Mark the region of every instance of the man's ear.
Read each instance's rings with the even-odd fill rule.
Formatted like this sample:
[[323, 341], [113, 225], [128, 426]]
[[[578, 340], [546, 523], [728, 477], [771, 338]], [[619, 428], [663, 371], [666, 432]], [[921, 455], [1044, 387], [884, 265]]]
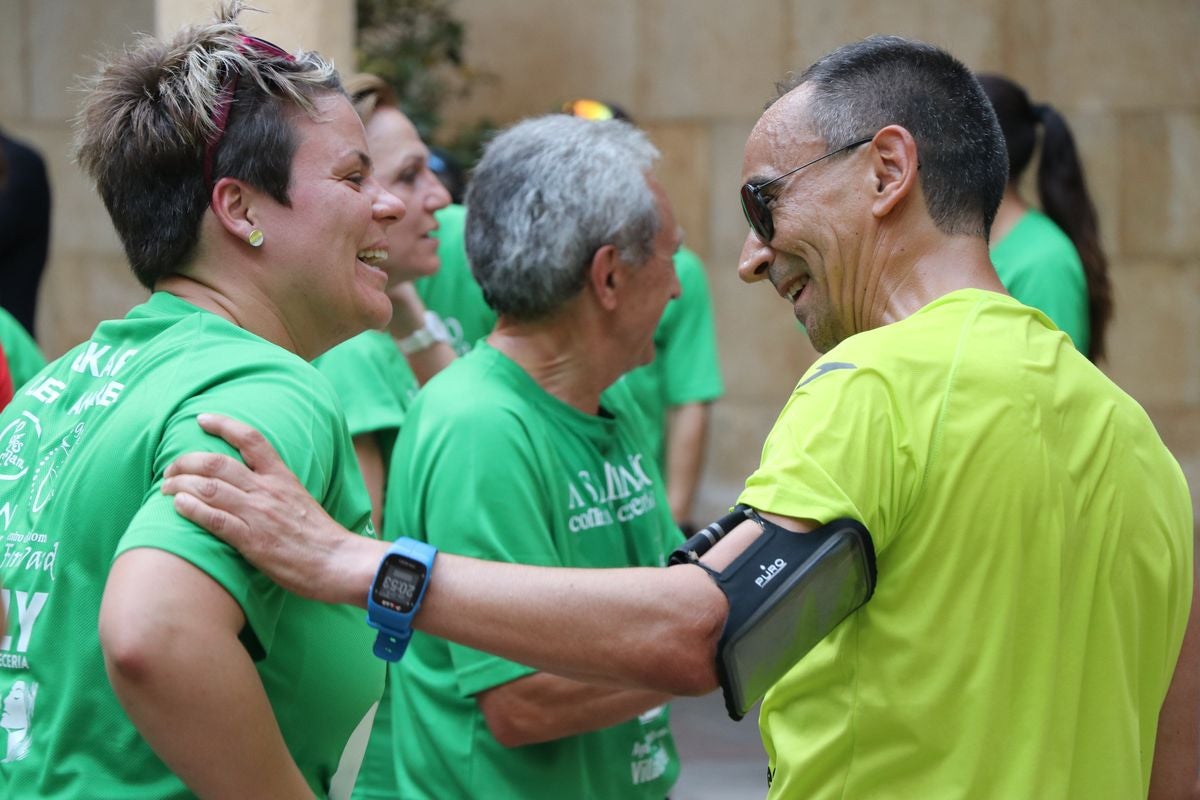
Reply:
[[588, 285], [602, 308], [610, 312], [617, 307], [617, 296], [619, 287], [624, 278], [623, 265], [615, 245], [607, 244], [599, 248], [593, 256], [588, 268]]
[[897, 125], [890, 125], [878, 131], [872, 142], [872, 167], [875, 182], [872, 213], [880, 219], [888, 214], [917, 187], [919, 162], [916, 142], [911, 133], [904, 127]]
[[228, 177], [223, 177], [214, 185], [211, 196], [211, 207], [221, 226], [234, 237], [244, 242], [248, 241], [251, 232], [257, 228], [257, 214], [255, 210], [255, 193], [241, 181]]

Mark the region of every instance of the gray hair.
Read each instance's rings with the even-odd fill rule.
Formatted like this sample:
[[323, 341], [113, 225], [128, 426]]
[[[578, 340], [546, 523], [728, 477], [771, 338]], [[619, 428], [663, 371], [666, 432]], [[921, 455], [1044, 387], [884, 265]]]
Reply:
[[614, 120], [592, 121], [564, 115], [550, 115], [521, 122], [495, 137], [476, 168], [467, 195], [466, 247], [472, 270], [488, 304], [499, 314], [526, 321], [548, 316], [583, 288], [591, 259], [600, 247], [612, 243], [626, 262], [641, 265], [650, 257], [659, 224], [656, 202], [645, 178], [660, 154], [643, 133], [627, 123]]
[[894, 36], [876, 36], [837, 48], [799, 75], [777, 85], [778, 98], [803, 84], [812, 90], [807, 122], [831, 150], [872, 135], [892, 123], [906, 128], [916, 140], [921, 167], [920, 180], [930, 216], [942, 233], [987, 237], [1007, 181], [1008, 164], [1003, 135], [987, 98], [973, 74], [949, 53], [925, 43]]

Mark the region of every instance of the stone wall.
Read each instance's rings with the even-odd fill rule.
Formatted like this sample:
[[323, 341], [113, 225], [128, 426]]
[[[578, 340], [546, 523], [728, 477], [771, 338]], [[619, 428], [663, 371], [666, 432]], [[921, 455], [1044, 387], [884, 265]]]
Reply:
[[[79, 76], [93, 73], [96, 59], [131, 42], [138, 33], [171, 33], [187, 22], [209, 20], [217, 0], [0, 0], [0, 127], [38, 147], [47, 162], [53, 197], [51, 254], [39, 296], [38, 339], [47, 355], [55, 356], [88, 337], [99, 320], [122, 315], [147, 294], [134, 279], [105, 209], [91, 186], [69, 157], [71, 137], [70, 120], [77, 110]], [[353, 64], [353, 0], [270, 0], [252, 4], [271, 13], [245, 13], [242, 19], [249, 30], [291, 49], [302, 46], [326, 52], [340, 64]]]
[[623, 104], [664, 151], [663, 177], [691, 246], [705, 257], [713, 290], [728, 395], [717, 405], [701, 509], [711, 515], [735, 498], [743, 479], [757, 464], [759, 446], [797, 378], [815, 356], [778, 298], [766, 287], [740, 285], [734, 270], [746, 229], [737, 202], [742, 145], [776, 81], [844, 42], [881, 32], [917, 37], [947, 47], [974, 69], [1005, 73], [1027, 87], [1036, 100], [1053, 104], [1067, 116], [1081, 148], [1113, 272], [1117, 304], [1106, 371], [1145, 406], [1187, 471], [1194, 497], [1200, 496], [1200, 189], [1192, 178], [1200, 168], [1200, 59], [1193, 45], [1200, 33], [1200, 6], [1193, 0], [1148, 0], [1136, 4], [1104, 0], [843, 0], [833, 3], [814, 0], [594, 0], [586, 5], [546, 0], [460, 0], [455, 7], [468, 24], [467, 60], [495, 78], [471, 98], [452, 107], [452, 117], [465, 122], [485, 115], [499, 122], [548, 111], [570, 97], [593, 96]]
[[[1114, 274], [1117, 308], [1107, 371], [1145, 405], [1188, 473], [1195, 494], [1200, 488], [1200, 190], [1192, 176], [1200, 170], [1200, 58], [1192, 45], [1200, 38], [1200, 6], [1193, 0], [1050, 0], [743, 0], [735, 4], [721, 0], [458, 0], [455, 8], [468, 25], [467, 60], [495, 77], [471, 98], [449, 107], [451, 121], [464, 122], [486, 115], [501, 123], [552, 109], [566, 98], [589, 95], [622, 103], [666, 153], [662, 171], [690, 245], [707, 260], [729, 394], [718, 404], [700, 515], [711, 515], [735, 497], [743, 479], [756, 465], [760, 444], [795, 381], [814, 356], [778, 298], [762, 287], [740, 285], [734, 271], [745, 229], [736, 198], [742, 145], [775, 81], [842, 42], [880, 31], [910, 35], [946, 46], [974, 68], [1007, 73], [1068, 115], [1083, 152]], [[46, 154], [55, 195], [51, 261], [43, 287], [39, 339], [52, 356], [87, 336], [98, 319], [121, 314], [145, 294], [132, 279], [101, 204], [67, 156], [74, 75], [90, 72], [91, 56], [129, 41], [134, 31], [163, 31], [208, 14], [212, 0], [0, 0], [0, 125], [37, 145]], [[253, 30], [288, 47], [311, 46], [348, 65], [351, 55], [353, 0], [256, 0], [270, 15], [246, 15]]]

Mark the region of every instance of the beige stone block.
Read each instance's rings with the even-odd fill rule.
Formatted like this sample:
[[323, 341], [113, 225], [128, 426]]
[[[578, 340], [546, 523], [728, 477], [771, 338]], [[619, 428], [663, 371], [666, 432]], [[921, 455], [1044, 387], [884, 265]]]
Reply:
[[1115, 262], [1112, 269], [1116, 316], [1109, 332], [1109, 357], [1104, 369], [1118, 384], [1144, 405], [1169, 407], [1200, 406], [1200, 312], [1200, 261], [1177, 263], [1139, 260]]
[[0, 8], [0, 75], [5, 76], [0, 82], [0, 118], [10, 125], [12, 121], [27, 117], [30, 91], [29, 74], [29, 52], [32, 42], [28, 28], [30, 0], [4, 0]]
[[656, 171], [671, 200], [677, 221], [683, 230], [685, 244], [704, 258], [710, 253], [708, 238], [708, 200], [711, 193], [710, 177], [708, 168], [710, 144], [707, 127], [697, 123], [654, 123], [644, 126], [647, 133], [662, 155]]
[[80, 342], [86, 340], [100, 321], [124, 316], [131, 307], [143, 301], [149, 294], [133, 277], [123, 256], [101, 255], [86, 251], [61, 251], [55, 252], [44, 275], [39, 298], [38, 339], [48, 357], [56, 357]]
[[[238, 20], [250, 33], [273, 42], [290, 51], [298, 49], [314, 50], [333, 60], [343, 74], [355, 71], [354, 41], [355, 35], [355, 14], [353, 0], [254, 0], [251, 6], [264, 12], [244, 11]], [[213, 17], [213, 0], [156, 0], [156, 30], [159, 36], [169, 37], [183, 25], [208, 21]]]
[[699, 488], [697, 502], [697, 520], [713, 520], [735, 502], [743, 487], [747, 478], [759, 465], [763, 443], [787, 400], [791, 386], [779, 394], [754, 401], [728, 396], [714, 405], [711, 419], [709, 450], [704, 478]]
[[[1059, 109], [1065, 116], [1074, 136], [1090, 194], [1096, 208], [1102, 244], [1111, 261], [1120, 250], [1121, 210], [1123, 192], [1120, 154], [1120, 125], [1117, 116], [1107, 112], [1066, 111]], [[1028, 170], [1033, 174], [1037, 167], [1036, 161]], [[1029, 198], [1036, 197], [1036, 190]]]
[[565, 100], [581, 97], [594, 97], [624, 105], [639, 122], [645, 122], [653, 109], [640, 107], [635, 96], [635, 76], [639, 58], [636, 0], [606, 0], [589, 3], [564, 3], [557, 0], [460, 0], [452, 8], [466, 26], [467, 40], [463, 55], [470, 66], [493, 77], [469, 97], [448, 102], [444, 110], [449, 124], [473, 122], [484, 117], [501, 124], [556, 110]]
[[989, 56], [981, 56], [979, 60], [968, 62], [968, 66], [979, 71], [998, 72], [1016, 81], [1035, 94], [1044, 93], [1046, 88], [1045, 71], [1045, 55], [1048, 33], [1048, 4], [1041, 0], [1007, 0], [993, 7], [999, 21], [997, 29], [997, 51], [989, 55], [999, 59], [993, 62]]
[[789, 69], [801, 70], [836, 47], [878, 33], [893, 34], [919, 39], [945, 48], [966, 64], [993, 68], [1001, 63], [1004, 19], [1000, 14], [1002, 6], [992, 0], [911, 0], [900, 6], [892, 0], [847, 0], [835, 3], [815, 3], [810, 0], [791, 0], [791, 34], [788, 55]]
[[1200, 5], [1194, 0], [1060, 0], [1047, 4], [1048, 26], [1043, 40], [1048, 96], [1087, 108], [1145, 109], [1194, 106], [1200, 102], [1200, 58], [1196, 54], [1196, 43], [1200, 36]]
[[745, 143], [758, 117], [758, 113], [748, 116], [714, 123], [711, 128], [711, 161], [709, 165], [711, 193], [709, 200], [709, 237], [713, 263], [723, 271], [734, 272], [748, 229], [739, 201], [743, 152]]
[[75, 89], [79, 84], [79, 77], [94, 74], [97, 59], [107, 53], [116, 52], [132, 41], [136, 32], [151, 32], [154, 28], [154, 0], [106, 0], [102, 2], [82, 2], [78, 0], [43, 0], [30, 3], [28, 69], [34, 90], [31, 95], [30, 115], [37, 122], [69, 120], [78, 109], [79, 97]]
[[1120, 134], [1120, 242], [1124, 254], [1138, 257], [1181, 258], [1193, 257], [1200, 252], [1200, 185], [1193, 178], [1200, 170], [1200, 112], [1179, 112], [1169, 113], [1135, 113], [1122, 116]]
[[787, 67], [788, 0], [748, 0], [732, 5], [724, 0], [644, 0], [638, 5], [637, 56], [638, 106], [656, 117], [676, 118], [741, 116], [757, 111], [771, 95], [775, 83]]

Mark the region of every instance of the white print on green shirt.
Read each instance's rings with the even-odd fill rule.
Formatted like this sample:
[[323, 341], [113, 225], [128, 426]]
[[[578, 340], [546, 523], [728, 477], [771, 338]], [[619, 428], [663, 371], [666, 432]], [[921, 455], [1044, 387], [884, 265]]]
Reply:
[[13, 648], [14, 634], [16, 637], [16, 653], [24, 653], [28, 648], [34, 629], [35, 624], [49, 597], [47, 592], [36, 592], [28, 593], [18, 590], [1, 590], [0, 595], [4, 612], [7, 618], [10, 608], [10, 597], [15, 603], [17, 613], [15, 626], [10, 624], [8, 633], [0, 641], [0, 651], [9, 651]]
[[32, 740], [30, 734], [39, 684], [33, 681], [15, 680], [3, 696], [3, 700], [0, 704], [0, 727], [6, 734], [4, 757], [0, 759], [0, 763], [9, 763], [22, 760], [28, 756]]
[[[614, 517], [621, 522], [627, 522], [645, 514], [657, 507], [657, 502], [652, 491], [653, 482], [641, 465], [643, 454], [631, 454], [626, 456], [627, 466], [605, 461], [603, 482], [599, 480], [587, 470], [580, 470], [576, 475], [576, 480], [568, 479], [569, 511], [577, 512], [568, 517], [568, 526], [572, 533], [613, 524]], [[617, 507], [612, 505], [621, 502]], [[585, 493], [590, 502], [585, 499]]]

